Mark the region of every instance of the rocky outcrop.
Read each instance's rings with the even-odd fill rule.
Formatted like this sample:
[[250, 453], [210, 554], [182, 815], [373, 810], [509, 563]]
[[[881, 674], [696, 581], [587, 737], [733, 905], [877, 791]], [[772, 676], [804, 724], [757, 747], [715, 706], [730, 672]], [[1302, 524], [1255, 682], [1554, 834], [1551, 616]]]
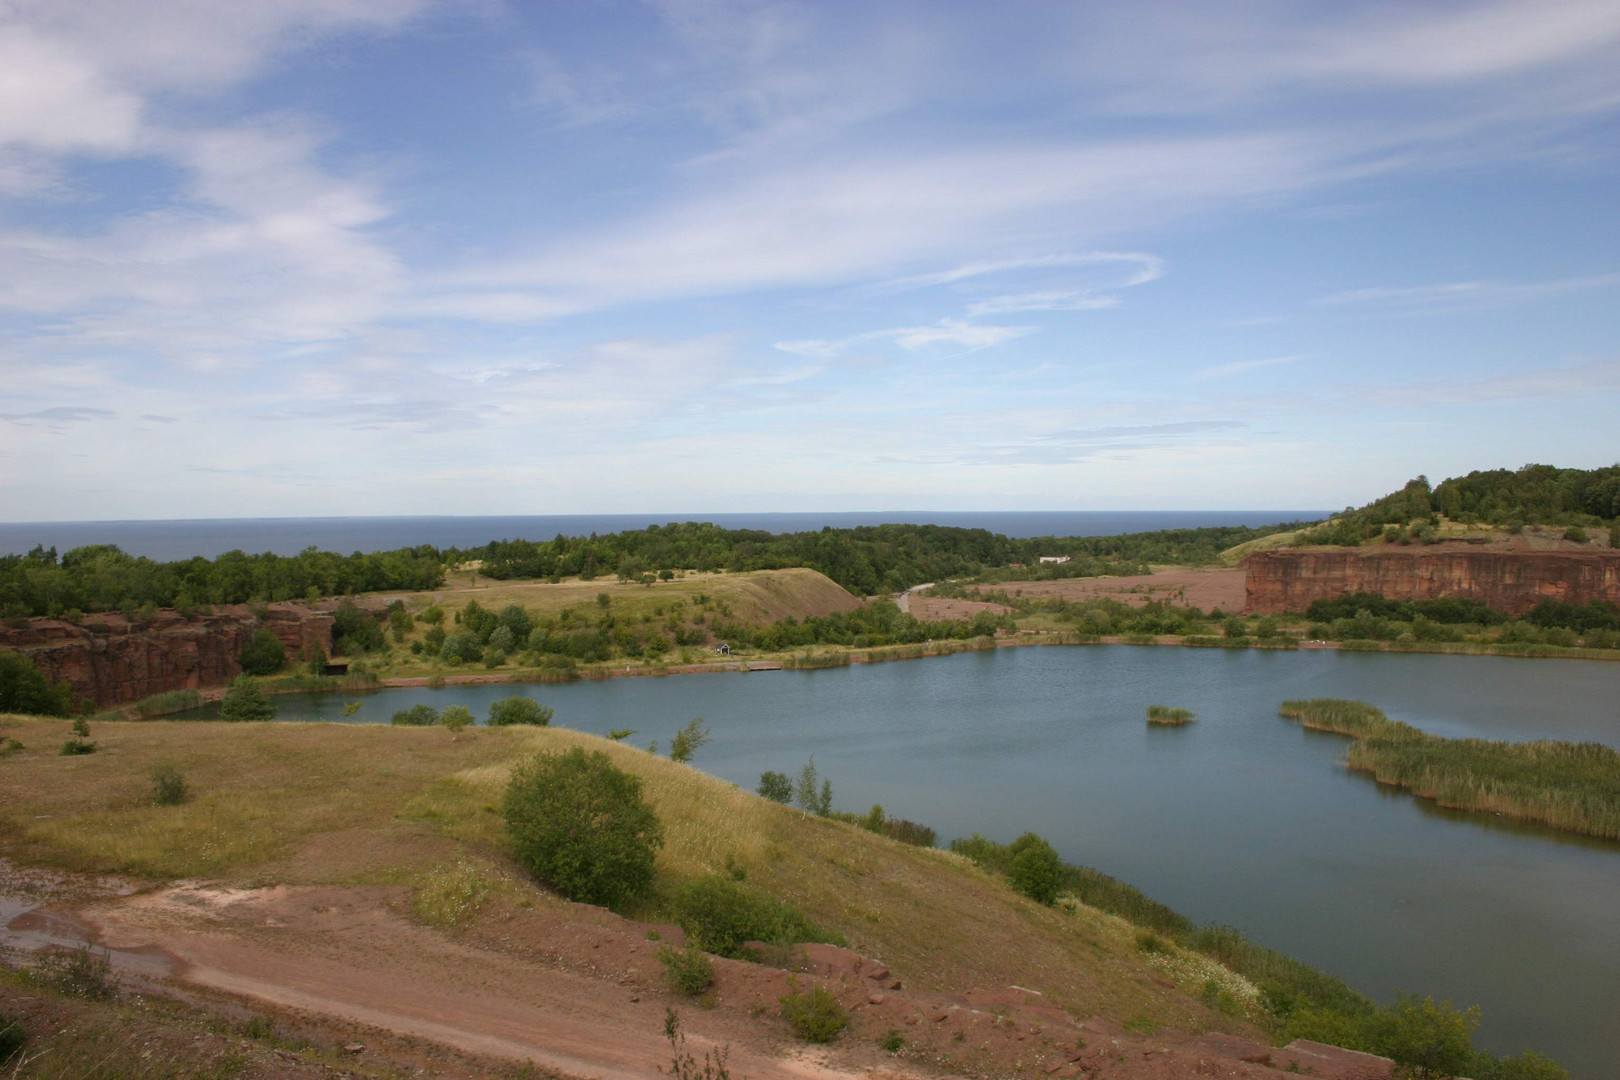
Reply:
[[0, 627], [0, 648], [27, 652], [51, 682], [68, 681], [76, 697], [106, 707], [172, 690], [222, 685], [241, 673], [240, 653], [258, 629], [267, 628], [281, 640], [290, 660], [301, 659], [317, 646], [328, 656], [332, 651], [332, 614], [297, 604], [277, 604], [255, 610], [244, 606], [230, 606], [187, 618], [173, 611], [161, 611], [149, 619], [130, 620], [119, 614], [93, 614], [73, 623], [48, 619], [32, 619], [23, 624]]
[[1359, 593], [1372, 593], [1398, 600], [1425, 600], [1451, 596], [1472, 598], [1511, 615], [1522, 615], [1545, 600], [1585, 603], [1597, 599], [1620, 603], [1620, 553], [1612, 550], [1580, 551], [1492, 551], [1464, 546], [1404, 547], [1381, 545], [1373, 548], [1281, 549], [1256, 552], [1243, 559], [1247, 611], [1262, 614], [1305, 611], [1312, 601]]

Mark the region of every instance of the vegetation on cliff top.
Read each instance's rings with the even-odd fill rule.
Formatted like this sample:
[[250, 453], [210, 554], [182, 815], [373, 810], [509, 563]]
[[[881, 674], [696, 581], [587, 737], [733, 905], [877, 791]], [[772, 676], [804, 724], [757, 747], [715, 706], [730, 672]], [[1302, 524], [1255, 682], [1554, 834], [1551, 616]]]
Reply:
[[1382, 534], [1394, 539], [1423, 541], [1437, 538], [1434, 529], [1440, 515], [1464, 524], [1479, 523], [1502, 526], [1558, 525], [1571, 527], [1570, 539], [1581, 537], [1580, 526], [1620, 523], [1620, 465], [1587, 470], [1528, 464], [1517, 470], [1475, 471], [1432, 487], [1425, 476], [1416, 477], [1400, 490], [1357, 509], [1348, 509], [1325, 524], [1302, 530], [1293, 541], [1299, 544], [1338, 544], [1352, 546]]
[[1497, 813], [1566, 830], [1611, 839], [1620, 839], [1620, 753], [1602, 744], [1543, 741], [1516, 743], [1477, 739], [1447, 739], [1390, 719], [1378, 709], [1365, 703], [1330, 699], [1284, 702], [1279, 713], [1308, 727], [1355, 738], [1346, 761], [1350, 768], [1372, 774], [1380, 783], [1396, 785], [1452, 808]]

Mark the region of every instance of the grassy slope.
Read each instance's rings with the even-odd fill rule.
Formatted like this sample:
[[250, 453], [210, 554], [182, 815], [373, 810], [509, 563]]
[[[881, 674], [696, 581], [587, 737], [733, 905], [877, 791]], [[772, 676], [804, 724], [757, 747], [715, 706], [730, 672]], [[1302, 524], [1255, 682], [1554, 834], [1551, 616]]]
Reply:
[[[248, 882], [423, 882], [435, 869], [468, 859], [496, 878], [515, 879], [495, 807], [511, 763], [532, 751], [580, 744], [604, 751], [641, 778], [669, 836], [659, 862], [663, 881], [723, 869], [729, 859], [747, 868], [749, 879], [845, 934], [854, 949], [884, 959], [915, 989], [954, 990], [1015, 984], [1041, 989], [1077, 1016], [1100, 1013], [1124, 1021], [1255, 1032], [1242, 1019], [1227, 1017], [1153, 981], [1168, 974], [1196, 994], [1209, 974], [1202, 961], [1184, 975], [1136, 952], [1134, 930], [1123, 921], [1082, 906], [1071, 913], [1034, 904], [955, 856], [911, 848], [841, 823], [813, 818], [643, 751], [562, 729], [448, 731], [341, 725], [237, 725], [169, 722], [101, 723], [92, 728], [100, 752], [84, 757], [56, 756], [67, 723], [0, 716], [0, 733], [18, 737], [28, 749], [0, 763], [0, 852], [18, 860], [163, 877], [202, 876]], [[180, 766], [196, 793], [190, 803], [166, 809], [149, 805], [149, 771], [162, 762]], [[510, 883], [538, 902], [548, 902], [538, 890]], [[642, 917], [660, 916], [654, 901]]]
[[624, 584], [608, 578], [586, 581], [571, 578], [555, 584], [543, 581], [498, 581], [462, 572], [451, 573], [445, 588], [429, 593], [405, 594], [413, 612], [437, 599], [447, 611], [458, 610], [475, 597], [483, 607], [497, 609], [513, 602], [538, 615], [555, 615], [568, 606], [594, 618], [598, 594], [609, 595], [615, 615], [637, 617], [662, 607], [666, 615], [679, 605], [688, 615], [696, 611], [694, 599], [699, 593], [729, 607], [735, 620], [764, 625], [789, 616], [823, 615], [856, 609], [861, 601], [816, 570], [798, 568], [728, 574], [689, 573], [675, 580], [650, 585]]

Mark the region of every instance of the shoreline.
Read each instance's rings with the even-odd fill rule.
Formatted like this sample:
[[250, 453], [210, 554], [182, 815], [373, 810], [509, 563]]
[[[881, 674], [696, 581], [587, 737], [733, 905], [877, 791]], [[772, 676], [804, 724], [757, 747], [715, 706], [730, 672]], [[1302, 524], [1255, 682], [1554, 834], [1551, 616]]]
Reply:
[[[1012, 647], [1118, 645], [1295, 652], [1331, 651], [1361, 653], [1437, 654], [1537, 660], [1567, 659], [1620, 662], [1620, 651], [1551, 646], [1501, 646], [1472, 643], [1420, 643], [1409, 647], [1390, 642], [1351, 642], [1282, 640], [1272, 643], [1211, 638], [1195, 640], [1180, 636], [1089, 635], [1049, 631], [1032, 631], [993, 639], [950, 639], [950, 643], [932, 642], [910, 645], [877, 646], [866, 649], [670, 665], [612, 665], [578, 670], [571, 678], [545, 674], [543, 668], [512, 671], [378, 677], [375, 683], [364, 686], [271, 686], [285, 675], [264, 677], [259, 689], [269, 696], [305, 693], [367, 693], [388, 689], [476, 685], [553, 683], [700, 674], [746, 674], [782, 670], [821, 670], [862, 664], [914, 660]], [[198, 689], [205, 704], [219, 701], [225, 686]], [[134, 709], [142, 702], [133, 700], [101, 711], [106, 713]], [[147, 714], [141, 719], [154, 719], [195, 706]]]

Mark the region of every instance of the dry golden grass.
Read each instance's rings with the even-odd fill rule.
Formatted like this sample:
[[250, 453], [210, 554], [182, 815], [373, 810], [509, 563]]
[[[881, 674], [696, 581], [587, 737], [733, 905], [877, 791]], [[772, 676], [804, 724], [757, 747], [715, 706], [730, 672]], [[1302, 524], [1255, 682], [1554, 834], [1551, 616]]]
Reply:
[[[0, 853], [21, 861], [145, 875], [295, 883], [387, 881], [418, 886], [419, 918], [449, 925], [477, 919], [486, 893], [545, 903], [547, 895], [524, 880], [509, 856], [498, 806], [511, 766], [530, 753], [585, 745], [638, 776], [667, 833], [658, 866], [663, 883], [740, 866], [751, 881], [847, 936], [852, 948], [890, 963], [912, 988], [942, 990], [1019, 985], [1037, 987], [1076, 1016], [1144, 1017], [1185, 1028], [1255, 1031], [1155, 982], [1127, 923], [1083, 906], [1042, 908], [956, 856], [902, 845], [847, 824], [809, 816], [643, 750], [560, 728], [477, 729], [453, 739], [446, 730], [334, 724], [100, 723], [91, 731], [101, 750], [81, 758], [56, 756], [67, 723], [0, 716], [0, 732], [20, 738], [28, 749], [0, 764]], [[164, 762], [182, 769], [195, 795], [178, 808], [151, 806], [149, 771]], [[662, 917], [657, 899], [635, 915]]]

